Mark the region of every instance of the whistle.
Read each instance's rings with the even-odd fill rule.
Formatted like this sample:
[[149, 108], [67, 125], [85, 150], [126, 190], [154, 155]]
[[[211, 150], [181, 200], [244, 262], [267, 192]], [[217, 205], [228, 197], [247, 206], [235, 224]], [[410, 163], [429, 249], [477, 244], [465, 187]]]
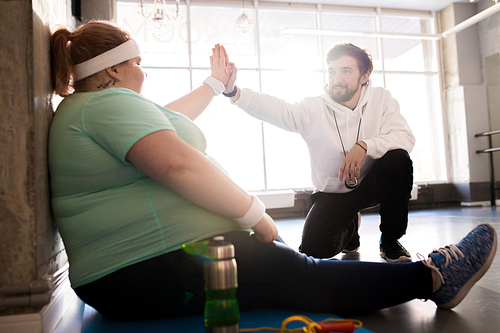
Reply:
[[345, 182], [345, 184], [346, 188], [351, 189], [357, 188], [358, 186], [358, 182], [356, 177], [353, 178], [355, 179], [350, 181], [346, 179]]

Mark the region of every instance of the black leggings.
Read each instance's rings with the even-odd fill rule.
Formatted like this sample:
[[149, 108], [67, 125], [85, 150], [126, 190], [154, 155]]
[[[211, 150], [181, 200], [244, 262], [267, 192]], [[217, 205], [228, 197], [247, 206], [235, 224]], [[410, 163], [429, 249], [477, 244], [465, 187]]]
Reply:
[[[260, 243], [255, 236], [243, 231], [224, 234], [225, 238], [235, 246], [239, 285], [237, 292], [238, 302], [241, 310], [261, 308], [289, 308], [301, 311], [329, 313], [340, 315], [359, 314], [399, 304], [417, 298], [429, 298], [432, 288], [432, 280], [431, 271], [420, 262], [402, 263], [364, 262], [315, 259], [298, 252], [280, 242], [265, 244]], [[112, 318], [126, 320], [164, 317], [203, 313], [205, 298], [204, 290], [203, 267], [201, 261], [196, 258], [178, 250], [122, 269], [88, 284], [75, 288], [77, 295], [85, 302], [101, 313]]]
[[380, 230], [385, 239], [392, 240], [397, 240], [405, 234], [408, 222], [408, 201], [410, 197], [413, 181], [413, 171], [412, 162], [408, 154], [405, 150], [398, 149], [387, 152], [383, 157], [376, 161], [357, 189], [344, 193], [331, 193], [317, 192], [312, 195], [312, 206], [306, 218], [304, 226], [300, 251], [317, 258], [329, 258], [334, 256], [344, 249], [357, 230], [357, 224], [353, 223], [358, 212], [366, 208], [373, 207], [380, 204], [380, 215], [381, 219]]

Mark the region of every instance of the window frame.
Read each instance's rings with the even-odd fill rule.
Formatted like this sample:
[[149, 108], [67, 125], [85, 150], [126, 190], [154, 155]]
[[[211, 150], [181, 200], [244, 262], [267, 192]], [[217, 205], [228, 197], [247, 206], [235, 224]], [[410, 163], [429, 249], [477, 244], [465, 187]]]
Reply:
[[[254, 42], [258, 60], [256, 68], [241, 68], [241, 70], [255, 70], [258, 75], [259, 92], [263, 92], [262, 76], [267, 71], [282, 70], [274, 68], [263, 68], [261, 64], [261, 41], [258, 33], [259, 29], [259, 11], [273, 10], [297, 11], [302, 12], [306, 11], [312, 13], [316, 16], [316, 29], [321, 30], [323, 26], [322, 17], [324, 13], [333, 13], [337, 15], [351, 15], [371, 17], [375, 19], [375, 29], [373, 33], [376, 40], [377, 49], [371, 51], [377, 53], [377, 58], [380, 59], [381, 67], [374, 69], [373, 74], [382, 76], [383, 87], [387, 86], [387, 76], [394, 75], [428, 75], [437, 76], [439, 84], [439, 91], [434, 98], [438, 98], [441, 106], [434, 112], [441, 118], [437, 135], [438, 139], [442, 141], [439, 149], [442, 156], [438, 164], [442, 170], [438, 171], [442, 176], [438, 179], [423, 181], [415, 183], [445, 183], [450, 182], [450, 176], [448, 158], [448, 145], [445, 139], [447, 134], [444, 106], [442, 67], [439, 41], [434, 42], [434, 50], [437, 63], [437, 70], [422, 71], [387, 70], [384, 63], [383, 44], [383, 39], [392, 37], [382, 37], [389, 32], [382, 31], [381, 22], [384, 18], [406, 18], [410, 17], [428, 21], [430, 29], [429, 34], [421, 34], [426, 39], [436, 33], [437, 25], [436, 12], [422, 11], [389, 9], [377, 7], [359, 7], [328, 5], [317, 3], [290, 3], [250, 0], [242, 2], [237, 0], [218, 0], [214, 1], [192, 0], [181, 1], [186, 9], [185, 13], [188, 27], [191, 25], [190, 16], [191, 6], [207, 6], [240, 8], [254, 19], [255, 24], [254, 35]], [[191, 39], [190, 32], [188, 32], [187, 43], [188, 43], [189, 61], [188, 65], [184, 67], [173, 67], [161, 66], [162, 69], [183, 69], [189, 71], [189, 79], [191, 90], [195, 89], [196, 83], [193, 79], [193, 71], [200, 70], [205, 70], [209, 67], [192, 67]], [[266, 158], [266, 139], [264, 131], [265, 124], [261, 124], [262, 128], [262, 138], [263, 160], [262, 171], [264, 179], [264, 188], [259, 190], [276, 190], [268, 186]], [[322, 37], [318, 35], [318, 53], [323, 56], [328, 51], [324, 49]], [[322, 61], [321, 68], [316, 71], [323, 71], [323, 84], [327, 83], [326, 63]], [[139, 0], [120, 0], [119, 2], [139, 3]], [[300, 189], [312, 189], [306, 186]], [[299, 189], [292, 185], [291, 189]], [[154, 68], [145, 66], [145, 69]], [[358, 33], [366, 33], [365, 30]], [[143, 1], [147, 4], [152, 2]]]

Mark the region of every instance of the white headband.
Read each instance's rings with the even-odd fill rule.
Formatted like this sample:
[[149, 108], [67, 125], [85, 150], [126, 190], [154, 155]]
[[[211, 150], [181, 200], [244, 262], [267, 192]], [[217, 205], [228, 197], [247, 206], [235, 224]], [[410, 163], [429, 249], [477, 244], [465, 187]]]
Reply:
[[83, 79], [100, 71], [112, 66], [134, 58], [140, 56], [140, 50], [136, 41], [130, 38], [129, 40], [112, 49], [86, 61], [82, 63], [75, 65], [73, 70], [76, 81]]

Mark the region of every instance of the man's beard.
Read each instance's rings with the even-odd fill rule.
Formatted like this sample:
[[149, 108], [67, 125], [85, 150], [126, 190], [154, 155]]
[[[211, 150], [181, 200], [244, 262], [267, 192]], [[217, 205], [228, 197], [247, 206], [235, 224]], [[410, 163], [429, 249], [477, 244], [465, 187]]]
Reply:
[[[334, 85], [334, 87], [330, 89], [330, 94], [332, 99], [336, 102], [340, 104], [342, 104], [347, 102], [351, 100], [356, 93], [357, 93], [359, 85], [355, 87], [357, 88], [356, 89], [350, 90], [348, 86], [346, 85]], [[338, 88], [336, 87], [345, 89], [345, 92], [335, 91], [335, 88]]]

